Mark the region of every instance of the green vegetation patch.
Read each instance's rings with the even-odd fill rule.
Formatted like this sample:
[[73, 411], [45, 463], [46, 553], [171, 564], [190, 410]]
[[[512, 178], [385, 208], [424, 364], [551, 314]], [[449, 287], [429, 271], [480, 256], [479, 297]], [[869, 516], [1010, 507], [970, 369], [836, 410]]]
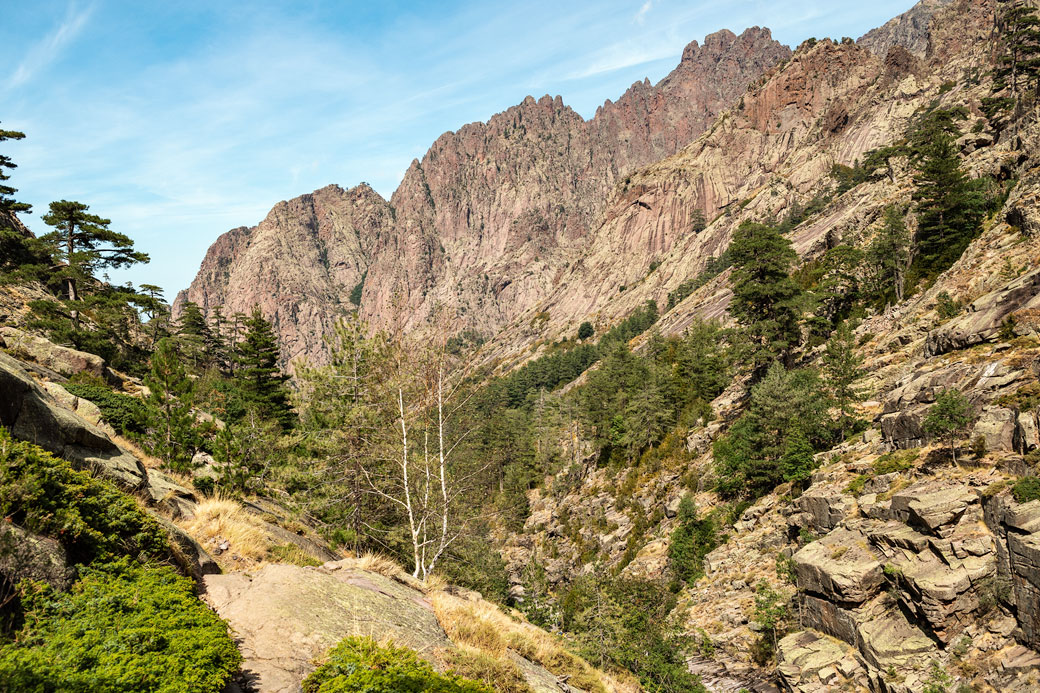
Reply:
[[1018, 503], [1024, 503], [1040, 499], [1040, 478], [1036, 477], [1026, 477], [1017, 481], [1012, 487], [1011, 491], [1013, 496]]
[[43, 586], [22, 586], [25, 624], [12, 643], [0, 648], [0, 690], [31, 692], [58, 691], [104, 693], [132, 691], [217, 693], [222, 690], [242, 660], [224, 622], [195, 596], [193, 582], [166, 567], [144, 567], [125, 559], [97, 569], [83, 568], [82, 577], [69, 592], [55, 593]]
[[133, 500], [110, 484], [73, 469], [69, 463], [31, 444], [14, 440], [5, 429], [0, 428], [0, 515], [31, 532], [55, 538], [64, 546], [71, 563], [88, 564], [97, 559], [105, 560], [120, 556], [160, 560], [168, 555], [168, 539], [159, 522], [144, 513]]
[[427, 663], [419, 659], [414, 651], [392, 645], [381, 647], [371, 638], [347, 637], [329, 652], [326, 659], [302, 684], [304, 693], [366, 693], [373, 692], [416, 693], [492, 693], [493, 689], [483, 683], [452, 675], [439, 674]]
[[114, 392], [106, 387], [95, 385], [68, 383], [64, 387], [70, 394], [89, 401], [98, 406], [106, 423], [122, 435], [137, 435], [145, 433], [148, 423], [148, 411], [146, 405], [141, 399], [128, 395]]

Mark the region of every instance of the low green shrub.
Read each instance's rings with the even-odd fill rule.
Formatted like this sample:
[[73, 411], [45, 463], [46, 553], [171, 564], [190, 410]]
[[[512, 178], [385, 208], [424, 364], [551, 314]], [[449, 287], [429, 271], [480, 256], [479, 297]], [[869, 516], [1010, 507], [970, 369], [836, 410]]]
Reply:
[[301, 683], [304, 693], [490, 693], [494, 690], [483, 683], [448, 674], [439, 674], [427, 663], [419, 659], [414, 651], [392, 645], [381, 647], [371, 638], [347, 637], [328, 653], [326, 660]]
[[146, 432], [148, 419], [147, 407], [141, 399], [128, 395], [114, 392], [108, 388], [96, 385], [68, 383], [64, 388], [75, 396], [85, 399], [97, 405], [101, 412], [105, 422], [122, 435], [139, 435]]
[[0, 516], [31, 532], [55, 538], [62, 544], [71, 563], [88, 564], [96, 560], [127, 556], [139, 559], [163, 560], [168, 554], [168, 537], [158, 521], [144, 513], [132, 499], [107, 482], [93, 478], [87, 473], [73, 469], [69, 463], [31, 444], [14, 440], [5, 429], [0, 428]]
[[56, 593], [35, 583], [23, 583], [24, 625], [12, 642], [0, 646], [0, 693], [57, 691], [103, 693], [150, 691], [157, 693], [219, 693], [239, 666], [242, 659], [223, 621], [196, 597], [193, 582], [164, 566], [142, 566], [125, 559], [97, 568], [83, 568], [81, 578], [68, 592]]
[[1018, 503], [1025, 503], [1034, 500], [1040, 499], [1040, 478], [1030, 476], [1018, 480], [1012, 487], [1011, 491], [1013, 496]]

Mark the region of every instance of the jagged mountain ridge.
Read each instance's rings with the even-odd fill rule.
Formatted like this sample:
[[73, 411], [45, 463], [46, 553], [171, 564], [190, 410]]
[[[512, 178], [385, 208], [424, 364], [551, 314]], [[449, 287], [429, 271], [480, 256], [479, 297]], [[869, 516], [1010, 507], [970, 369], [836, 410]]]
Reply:
[[325, 352], [322, 336], [334, 320], [346, 312], [349, 292], [365, 277], [360, 313], [377, 328], [399, 323], [408, 328], [424, 325], [438, 305], [461, 317], [458, 329], [471, 328], [490, 336], [549, 293], [562, 270], [577, 257], [602, 214], [610, 191], [627, 173], [672, 154], [703, 131], [765, 71], [790, 55], [790, 50], [773, 40], [768, 30], [755, 27], [738, 36], [723, 30], [688, 45], [677, 68], [656, 85], [639, 81], [615, 102], [607, 101], [588, 122], [556, 98], [528, 99], [483, 123], [473, 123], [440, 136], [420, 162], [415, 160], [388, 204], [366, 186], [345, 190], [332, 186], [278, 205], [259, 226], [229, 231], [211, 247], [193, 284], [178, 296], [174, 313], [188, 299], [208, 310], [246, 311], [257, 303], [279, 331], [286, 360], [302, 355], [320, 360]]

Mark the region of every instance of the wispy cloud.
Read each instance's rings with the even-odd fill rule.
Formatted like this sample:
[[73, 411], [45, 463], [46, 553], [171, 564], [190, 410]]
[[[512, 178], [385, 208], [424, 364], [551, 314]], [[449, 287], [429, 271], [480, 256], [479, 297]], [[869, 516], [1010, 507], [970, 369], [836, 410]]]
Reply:
[[646, 0], [635, 15], [635, 22], [641, 25], [645, 23], [646, 17], [652, 8], [653, 4], [653, 0]]
[[8, 78], [6, 86], [10, 89], [24, 85], [38, 73], [56, 60], [67, 46], [79, 35], [87, 23], [93, 11], [93, 5], [80, 10], [75, 3], [71, 3], [68, 7], [65, 17], [55, 30], [32, 46], [22, 61]]

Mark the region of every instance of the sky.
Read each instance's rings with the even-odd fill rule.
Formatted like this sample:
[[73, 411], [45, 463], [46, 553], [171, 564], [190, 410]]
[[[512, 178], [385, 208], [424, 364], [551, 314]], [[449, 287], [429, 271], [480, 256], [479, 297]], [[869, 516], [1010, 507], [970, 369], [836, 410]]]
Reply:
[[151, 256], [152, 263], [111, 273], [113, 281], [159, 284], [171, 299], [192, 280], [209, 245], [227, 229], [259, 223], [274, 204], [333, 183], [348, 188], [365, 181], [388, 199], [408, 167], [442, 133], [491, 116], [530, 96], [557, 95], [587, 119], [606, 98], [616, 99], [636, 80], [660, 81], [677, 64], [685, 45], [721, 28], [769, 27], [777, 39], [793, 48], [808, 37], [857, 37], [909, 8], [914, 0], [876, 0], [866, 3], [801, 0], [527, 0], [523, 2], [294, 0], [179, 0], [173, 3], [130, 0], [0, 0], [0, 128], [26, 132], [26, 139], [0, 144], [18, 166], [9, 182], [34, 209], [24, 220], [38, 234], [48, 231], [40, 219], [52, 200], [69, 199], [85, 203]]

